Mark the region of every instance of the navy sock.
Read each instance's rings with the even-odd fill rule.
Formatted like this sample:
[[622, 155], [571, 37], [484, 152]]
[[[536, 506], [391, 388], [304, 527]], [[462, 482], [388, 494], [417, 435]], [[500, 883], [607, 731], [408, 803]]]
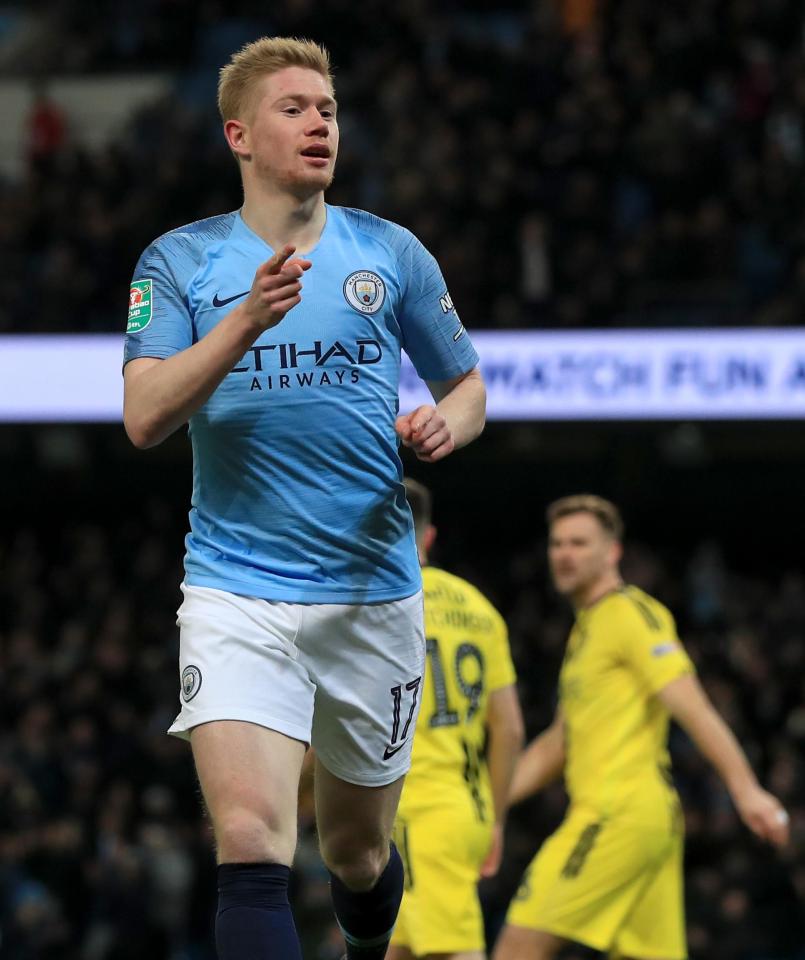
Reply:
[[273, 863], [229, 863], [218, 866], [218, 906], [215, 935], [219, 960], [301, 960], [301, 949], [288, 899], [289, 867]]
[[331, 893], [336, 916], [347, 945], [347, 960], [383, 960], [394, 927], [403, 893], [404, 876], [403, 865], [396, 847], [392, 844], [388, 864], [373, 888], [365, 892], [352, 892], [335, 875], [331, 874]]

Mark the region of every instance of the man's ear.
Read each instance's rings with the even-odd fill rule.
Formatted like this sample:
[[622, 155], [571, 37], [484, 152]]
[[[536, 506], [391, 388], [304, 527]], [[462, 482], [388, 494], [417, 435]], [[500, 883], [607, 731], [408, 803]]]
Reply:
[[225, 122], [224, 127], [224, 133], [227, 143], [232, 151], [240, 157], [246, 157], [249, 153], [249, 133], [248, 126], [240, 120], [232, 119]]

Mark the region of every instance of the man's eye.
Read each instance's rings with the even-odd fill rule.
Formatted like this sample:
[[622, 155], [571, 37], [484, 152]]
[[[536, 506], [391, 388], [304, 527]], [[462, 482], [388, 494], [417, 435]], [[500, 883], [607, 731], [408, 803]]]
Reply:
[[299, 107], [288, 107], [283, 111], [288, 114], [296, 115], [300, 113]]
[[326, 119], [333, 119], [334, 117], [334, 112], [329, 110], [325, 110], [321, 111], [321, 116]]

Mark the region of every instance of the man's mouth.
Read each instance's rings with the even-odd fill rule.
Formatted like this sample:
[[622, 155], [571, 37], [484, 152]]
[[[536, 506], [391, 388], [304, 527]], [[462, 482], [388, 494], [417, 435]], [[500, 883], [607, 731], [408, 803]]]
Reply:
[[325, 144], [314, 144], [302, 150], [302, 156], [309, 159], [328, 160], [331, 155], [331, 149]]

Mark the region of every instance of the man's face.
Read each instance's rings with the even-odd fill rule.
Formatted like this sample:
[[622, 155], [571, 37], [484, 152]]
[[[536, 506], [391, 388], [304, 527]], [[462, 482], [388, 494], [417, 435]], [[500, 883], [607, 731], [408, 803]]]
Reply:
[[561, 517], [552, 524], [549, 535], [548, 558], [554, 584], [559, 593], [572, 598], [583, 595], [605, 575], [615, 573], [620, 555], [620, 546], [603, 528], [595, 516], [585, 511]]
[[289, 67], [263, 78], [259, 83], [255, 95], [255, 105], [244, 135], [244, 141], [259, 179], [277, 184], [304, 198], [327, 188], [333, 179], [339, 136], [336, 114], [336, 104], [326, 78], [313, 69]]

